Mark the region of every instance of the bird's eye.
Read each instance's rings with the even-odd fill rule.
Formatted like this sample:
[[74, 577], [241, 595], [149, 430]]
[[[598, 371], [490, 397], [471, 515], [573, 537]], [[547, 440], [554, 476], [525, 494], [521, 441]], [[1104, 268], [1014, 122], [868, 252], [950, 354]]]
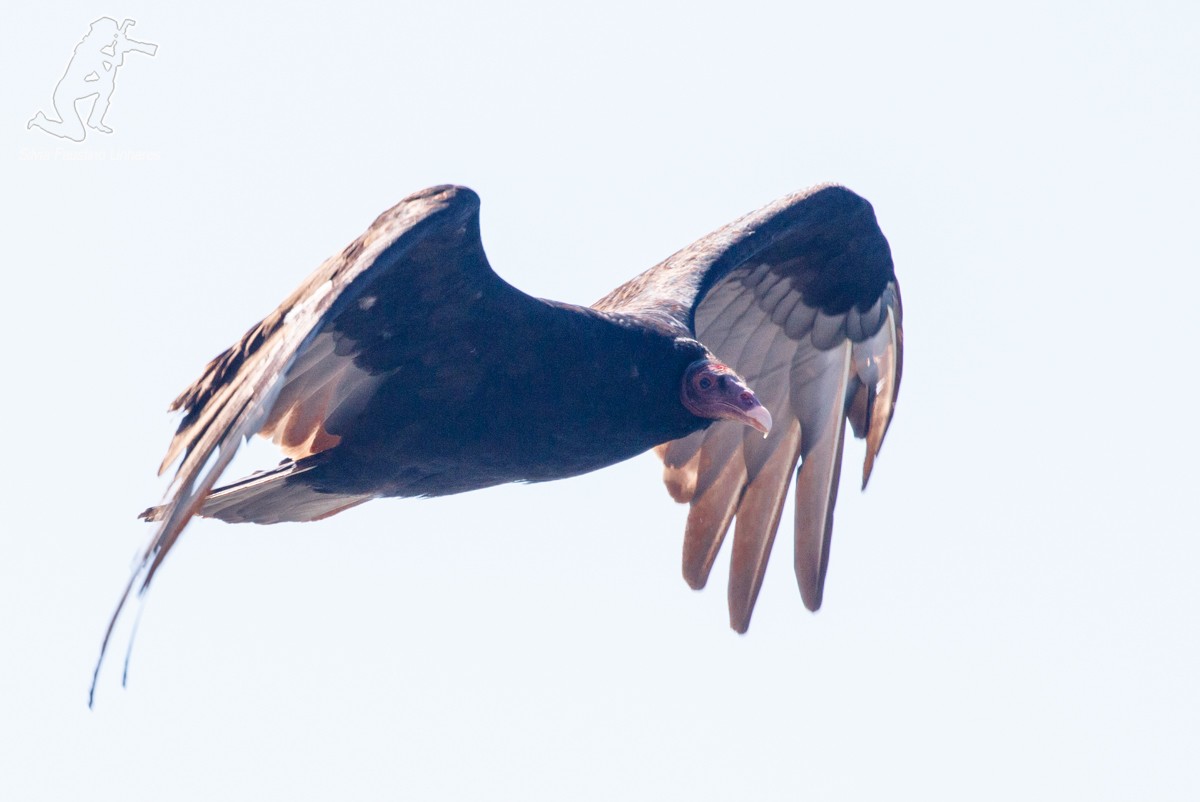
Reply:
[[703, 390], [708, 390], [712, 388], [713, 384], [713, 379], [708, 376], [703, 376], [699, 379], [698, 384], [699, 388]]

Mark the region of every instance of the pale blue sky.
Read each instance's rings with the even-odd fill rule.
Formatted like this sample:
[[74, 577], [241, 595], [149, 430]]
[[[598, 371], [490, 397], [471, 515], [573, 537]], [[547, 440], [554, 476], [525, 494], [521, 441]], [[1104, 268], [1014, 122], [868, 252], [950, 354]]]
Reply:
[[[1200, 543], [1194, 518], [1196, 225], [1200, 215], [1200, 20], [1194, 3], [842, 4], [605, 4], [578, 11], [551, 5], [376, 4], [351, 1], [302, 8], [69, 3], [11, 9], [0, 147], [6, 215], [6, 500], [0, 544], [0, 797], [16, 800], [400, 799], [1196, 799], [1200, 748]], [[173, 427], [164, 407], [218, 353], [395, 200], [430, 183], [461, 182], [481, 193], [484, 244], [498, 273], [532, 294], [586, 303], [708, 231], [785, 193], [824, 181], [842, 182], [869, 198], [891, 243], [904, 293], [907, 354], [898, 413], [867, 493], [857, 493], [854, 468], [842, 489], [824, 609], [814, 617], [802, 608], [781, 536], [748, 636], [727, 629], [722, 558], [706, 591], [689, 591], [678, 570], [685, 509], [670, 502], [650, 455], [582, 479], [427, 501], [379, 501], [318, 524], [258, 528], [203, 522], [192, 525], [158, 577], [142, 621], [128, 691], [119, 689], [119, 658], [103, 673], [94, 712], [84, 704], [99, 637], [147, 528], [132, 517], [164, 490], [153, 474]], [[132, 36], [160, 45], [156, 57], [127, 56], [107, 120], [115, 133], [76, 145], [24, 127], [44, 107], [89, 22], [101, 15], [138, 20]]]

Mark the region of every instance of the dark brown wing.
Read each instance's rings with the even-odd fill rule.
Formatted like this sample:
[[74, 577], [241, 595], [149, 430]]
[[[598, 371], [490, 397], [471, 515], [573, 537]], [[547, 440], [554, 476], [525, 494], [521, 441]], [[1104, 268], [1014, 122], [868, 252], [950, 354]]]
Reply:
[[736, 519], [729, 588], [730, 626], [742, 633], [748, 628], [794, 468], [802, 460], [796, 476], [795, 567], [802, 598], [812, 611], [821, 604], [841, 461], [845, 420], [849, 418], [856, 436], [867, 438], [864, 488], [892, 415], [900, 379], [902, 352], [901, 305], [889, 249], [868, 202], [848, 190], [830, 186], [784, 198], [700, 240], [608, 296], [598, 307], [640, 312], [687, 329], [749, 382], [776, 421], [768, 438], [727, 421], [660, 447], [666, 485], [676, 501], [691, 503], [684, 542], [683, 573], [691, 587], [703, 587], [729, 526]]
[[439, 344], [452, 353], [454, 334], [439, 322], [449, 308], [458, 310], [450, 317], [468, 315], [470, 305], [484, 298], [492, 307], [506, 303], [539, 303], [504, 283], [488, 266], [479, 235], [479, 198], [468, 188], [441, 186], [413, 194], [385, 213], [342, 252], [326, 261], [276, 310], [209, 364], [201, 378], [177, 398], [170, 408], [184, 413], [159, 472], [180, 460], [164, 504], [150, 513], [159, 524], [136, 566], [107, 629], [96, 669], [98, 673], [115, 622], [134, 587], [143, 593], [189, 520], [197, 513], [242, 441], [256, 433], [272, 436], [291, 457], [302, 458], [337, 444], [339, 423], [359, 411], [383, 377], [397, 366], [390, 363], [388, 316], [405, 315], [405, 325], [439, 330]]

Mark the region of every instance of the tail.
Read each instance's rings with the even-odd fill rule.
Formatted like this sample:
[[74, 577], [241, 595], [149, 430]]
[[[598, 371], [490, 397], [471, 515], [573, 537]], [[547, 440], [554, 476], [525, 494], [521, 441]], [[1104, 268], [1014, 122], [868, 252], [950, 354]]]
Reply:
[[[346, 494], [326, 492], [318, 489], [305, 475], [325, 462], [319, 455], [297, 461], [287, 461], [272, 470], [260, 472], [226, 486], [216, 489], [205, 500], [198, 515], [235, 523], [271, 524], [285, 522], [302, 522], [319, 520], [374, 498], [374, 494]], [[164, 505], [144, 510], [138, 517], [148, 521], [161, 521], [166, 509]]]

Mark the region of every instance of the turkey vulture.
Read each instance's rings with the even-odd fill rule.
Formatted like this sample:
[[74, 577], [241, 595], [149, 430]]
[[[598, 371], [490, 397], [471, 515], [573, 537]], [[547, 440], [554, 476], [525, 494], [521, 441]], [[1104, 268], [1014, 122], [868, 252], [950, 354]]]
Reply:
[[[793, 471], [802, 459], [796, 478], [795, 567], [803, 602], [813, 611], [821, 604], [846, 421], [865, 443], [864, 487], [893, 414], [902, 364], [901, 305], [890, 250], [866, 199], [832, 184], [785, 197], [706, 236], [587, 307], [538, 299], [509, 286], [489, 266], [480, 239], [478, 195], [464, 187], [438, 186], [413, 194], [380, 216], [359, 238], [323, 264], [273, 312], [217, 357], [171, 407], [183, 415], [159, 472], [180, 460], [164, 504], [142, 514], [159, 524], [119, 602], [101, 647], [101, 661], [119, 611], [135, 587], [142, 594], [189, 520], [195, 515], [253, 523], [318, 520], [380, 496], [441, 496], [504, 483], [546, 481], [589, 472], [654, 448], [665, 463], [664, 479], [674, 500], [690, 503], [683, 546], [683, 576], [694, 589], [704, 586], [724, 535], [736, 517], [729, 586], [730, 625], [739, 632], [747, 630]], [[213, 490], [242, 440], [256, 433], [273, 439], [287, 458], [279, 466]]]

